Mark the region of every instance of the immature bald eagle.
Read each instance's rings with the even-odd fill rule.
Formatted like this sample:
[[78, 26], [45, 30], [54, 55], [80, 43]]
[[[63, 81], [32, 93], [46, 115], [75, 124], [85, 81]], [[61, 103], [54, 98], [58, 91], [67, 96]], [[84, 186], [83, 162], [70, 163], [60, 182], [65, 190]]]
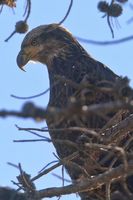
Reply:
[[[88, 105], [96, 103], [102, 103], [115, 100], [114, 99], [113, 95], [106, 94], [99, 91], [93, 91], [92, 89], [86, 88], [75, 87], [74, 83], [80, 86], [80, 84], [88, 82], [96, 87], [104, 82], [105, 87], [105, 82], [111, 83], [115, 83], [119, 77], [115, 74], [107, 67], [98, 61], [91, 57], [77, 41], [68, 31], [57, 24], [51, 24], [49, 25], [43, 25], [36, 28], [30, 31], [26, 36], [23, 41], [21, 46], [21, 50], [18, 55], [17, 60], [18, 66], [22, 69], [30, 60], [37, 61], [46, 65], [48, 70], [50, 83], [50, 98], [48, 107], [67, 108], [74, 100], [79, 106], [83, 105]], [[82, 140], [86, 140], [91, 141], [92, 138], [88, 136], [84, 137], [84, 132], [78, 131], [77, 132], [73, 131], [69, 132], [65, 131], [60, 132], [50, 131], [50, 135], [57, 152], [60, 158], [63, 158], [70, 155], [75, 152], [77, 152], [77, 156], [69, 163], [65, 164], [65, 166], [69, 174], [73, 181], [82, 181], [86, 178], [97, 173], [97, 166], [95, 162], [98, 158], [97, 153], [85, 152], [80, 147]], [[64, 115], [62, 119], [58, 119], [53, 121], [52, 119], [47, 119], [47, 124], [50, 129], [54, 128], [58, 129], [78, 126], [79, 127], [97, 128], [101, 128], [105, 125], [106, 121], [102, 116], [97, 115], [93, 113], [87, 116], [76, 116], [71, 113], [69, 117]], [[82, 200], [97, 199], [97, 194], [93, 194], [85, 192], [80, 194]], [[75, 143], [79, 149], [79, 150], [72, 145], [65, 143], [65, 141], [70, 141]], [[105, 199], [106, 198], [101, 196], [100, 199]], [[62, 139], [62, 143], [58, 141]], [[114, 115], [112, 114], [107, 117]]]

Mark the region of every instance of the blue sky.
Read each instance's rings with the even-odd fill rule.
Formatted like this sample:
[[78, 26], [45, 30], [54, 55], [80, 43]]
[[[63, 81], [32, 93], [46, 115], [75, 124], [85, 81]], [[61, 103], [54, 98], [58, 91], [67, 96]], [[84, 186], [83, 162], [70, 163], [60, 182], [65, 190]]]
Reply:
[[[0, 65], [1, 69], [0, 78], [0, 84], [1, 100], [0, 109], [19, 110], [26, 101], [14, 99], [9, 95], [14, 94], [20, 96], [29, 96], [40, 93], [49, 87], [48, 75], [47, 72], [46, 67], [41, 64], [37, 63], [36, 64], [30, 63], [26, 66], [26, 73], [22, 72], [17, 66], [16, 61], [16, 57], [20, 49], [20, 46], [24, 35], [16, 34], [6, 44], [4, 41], [10, 34], [14, 30], [14, 26], [16, 22], [23, 19], [22, 15], [24, 11], [26, 0], [22, 1], [17, 1], [17, 7], [15, 10], [15, 14], [13, 14], [12, 10], [5, 6], [0, 16], [1, 31], [0, 34]], [[46, 126], [45, 122], [38, 123], [31, 120], [26, 120], [9, 117], [11, 118], [0, 119], [0, 130], [1, 134], [0, 147], [1, 156], [0, 171], [0, 185], [14, 187], [11, 182], [11, 179], [15, 181], [18, 174], [18, 170], [8, 165], [7, 162], [11, 162], [15, 164], [21, 163], [24, 170], [34, 176], [49, 162], [56, 160], [52, 153], [54, 150], [52, 144], [42, 142], [36, 143], [13, 143], [13, 139], [23, 139], [36, 138], [33, 136], [26, 132], [21, 132], [16, 129], [15, 124], [19, 125], [21, 127], [32, 127], [41, 128]], [[98, 0], [83, 0], [85, 1], [75, 0], [73, 7], [69, 16], [63, 25], [73, 33], [74, 35], [95, 40], [112, 40], [110, 31], [106, 23], [106, 19], [101, 18], [102, 14], [98, 11], [96, 7]], [[123, 76], [128, 76], [131, 81], [131, 85], [133, 85], [132, 55], [133, 49], [133, 41], [111, 46], [96, 46], [89, 44], [82, 44], [87, 51], [95, 58], [110, 67], [116, 73]], [[37, 1], [33, 0], [31, 14], [28, 21], [29, 26], [29, 30], [39, 25], [59, 22], [65, 14], [69, 4], [69, 0], [59, 1], [61, 0]], [[115, 25], [115, 20], [113, 20], [114, 27], [115, 39], [121, 38], [132, 34], [133, 23], [127, 25], [126, 21], [133, 16], [133, 11], [129, 8], [129, 4], [124, 5], [124, 14], [118, 19], [121, 28], [117, 29]], [[36, 181], [37, 187], [39, 189], [54, 186], [61, 186], [62, 182], [51, 174], [50, 174]], [[46, 107], [48, 102], [49, 94], [48, 94], [32, 100], [39, 106]], [[62, 169], [54, 170], [54, 173], [60, 174]], [[70, 195], [71, 199], [76, 199], [78, 197]], [[61, 198], [66, 199], [69, 197], [65, 196]]]

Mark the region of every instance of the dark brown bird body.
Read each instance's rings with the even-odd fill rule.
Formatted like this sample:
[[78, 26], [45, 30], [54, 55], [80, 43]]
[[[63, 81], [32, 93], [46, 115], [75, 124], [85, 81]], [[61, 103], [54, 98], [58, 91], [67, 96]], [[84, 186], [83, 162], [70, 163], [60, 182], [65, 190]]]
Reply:
[[[62, 109], [65, 109], [71, 106], [71, 104], [76, 103], [79, 107], [89, 105], [107, 102], [115, 100], [112, 94], [106, 94], [92, 89], [76, 87], [84, 83], [88, 83], [96, 87], [104, 82], [114, 83], [120, 78], [111, 71], [111, 70], [101, 63], [92, 58], [73, 37], [68, 31], [56, 24], [51, 24], [38, 27], [34, 29], [26, 35], [21, 47], [21, 50], [17, 58], [17, 62], [20, 68], [21, 68], [30, 60], [38, 61], [47, 65], [50, 83], [50, 98], [48, 107], [54, 107]], [[97, 152], [84, 152], [81, 147], [81, 143], [84, 135], [84, 131], [50, 131], [50, 135], [57, 152], [60, 158], [64, 158], [73, 154], [73, 153], [77, 153], [75, 157], [69, 162], [64, 164], [69, 174], [73, 181], [82, 181], [86, 178], [97, 173], [97, 166], [95, 167], [95, 163], [98, 158]], [[74, 115], [70, 112], [60, 118], [54, 119], [47, 119], [48, 129], [63, 129], [73, 127], [84, 127], [96, 129], [101, 128], [105, 125], [106, 119], [94, 113], [86, 116], [82, 116]], [[82, 200], [97, 199], [97, 197], [86, 192], [87, 193], [81, 193]], [[92, 138], [87, 136], [87, 140]], [[68, 143], [72, 141], [72, 145]], [[101, 86], [105, 85], [105, 83]]]
[[[48, 69], [49, 73], [50, 85], [50, 98], [48, 107], [67, 108], [71, 102], [71, 97], [74, 97], [78, 101], [80, 91], [72, 86], [72, 84], [66, 82], [58, 79], [56, 75], [63, 77], [67, 80], [71, 80], [74, 84], [75, 83], [79, 84], [85, 81], [84, 80], [85, 76], [87, 80], [91, 82], [91, 84], [95, 84], [103, 80], [112, 81], [110, 82], [115, 82], [118, 77], [110, 70], [101, 63], [97, 61], [92, 58], [77, 44], [77, 49], [72, 49], [72, 52], [70, 52], [70, 57], [68, 54], [68, 58], [62, 59], [60, 57], [54, 58], [53, 65]], [[54, 128], [58, 129], [72, 127], [85, 127], [97, 129], [95, 128], [101, 128], [107, 122], [103, 119], [93, 114], [84, 119], [80, 119], [70, 114], [69, 120], [64, 118], [58, 123], [59, 119], [53, 121], [47, 120], [48, 127], [51, 129]], [[67, 156], [72, 154], [75, 150], [70, 146], [56, 142], [57, 139], [63, 140], [69, 140], [75, 143], [84, 132], [71, 132], [67, 133], [67, 131], [63, 132], [54, 132], [50, 131], [50, 134], [53, 139], [53, 142], [57, 152], [60, 157], [63, 158]], [[110, 101], [110, 96], [105, 97], [101, 94], [97, 94], [97, 99], [91, 99], [87, 99], [87, 102], [82, 102], [82, 104], [86, 103], [87, 105], [97, 103], [102, 103]], [[80, 177], [80, 173], [75, 170], [71, 170], [71, 178], [76, 179]], [[76, 163], [81, 162], [80, 158], [78, 158], [78, 162], [76, 159]]]

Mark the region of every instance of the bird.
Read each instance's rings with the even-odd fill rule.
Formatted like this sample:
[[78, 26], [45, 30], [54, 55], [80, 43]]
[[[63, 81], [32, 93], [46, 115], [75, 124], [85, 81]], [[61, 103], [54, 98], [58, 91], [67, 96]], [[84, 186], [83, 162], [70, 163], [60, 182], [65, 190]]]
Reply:
[[[24, 66], [30, 61], [40, 62], [47, 67], [50, 87], [50, 94], [48, 106], [48, 109], [53, 108], [59, 110], [63, 110], [64, 115], [60, 117], [54, 117], [56, 118], [48, 117], [46, 120], [53, 144], [60, 159], [63, 159], [67, 157], [72, 157], [69, 161], [63, 163], [69, 175], [74, 183], [81, 182], [90, 177], [97, 174], [98, 167], [96, 163], [99, 158], [99, 153], [91, 151], [86, 152], [82, 146], [87, 141], [92, 142], [97, 140], [92, 138], [94, 137], [84, 133], [84, 127], [91, 129], [98, 130], [105, 126], [108, 120], [114, 116], [114, 112], [110, 113], [105, 117], [96, 113], [92, 113], [82, 116], [81, 113], [86, 110], [87, 106], [97, 104], [111, 102], [115, 100], [113, 93], [107, 93], [101, 90], [95, 89], [97, 88], [110, 87], [116, 83], [121, 78], [108, 67], [95, 59], [87, 52], [70, 32], [59, 24], [53, 23], [54, 24], [41, 25], [31, 30], [25, 37], [21, 45], [21, 49], [17, 57], [17, 64], [19, 68], [24, 70]], [[98, 193], [96, 192], [84, 191], [79, 193], [81, 200], [92, 200], [105, 199], [104, 195], [99, 198]], [[71, 127], [79, 127], [82, 129], [75, 130]], [[77, 113], [73, 114], [75, 107]], [[90, 87], [86, 87], [86, 83], [90, 85]]]

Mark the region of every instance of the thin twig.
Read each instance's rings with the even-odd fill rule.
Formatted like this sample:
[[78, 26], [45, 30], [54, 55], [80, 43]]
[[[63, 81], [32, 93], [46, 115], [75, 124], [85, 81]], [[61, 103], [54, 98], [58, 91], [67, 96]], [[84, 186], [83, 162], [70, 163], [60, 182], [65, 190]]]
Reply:
[[5, 38], [5, 42], [9, 42], [8, 41], [16, 32], [16, 30], [14, 30], [9, 36], [6, 40]]
[[23, 100], [36, 98], [46, 94], [50, 89], [50, 88], [46, 89], [45, 91], [35, 95], [26, 97], [22, 97], [11, 94], [10, 96], [16, 99], [22, 99]]
[[[68, 132], [72, 133], [70, 132], [73, 131], [76, 133], [78, 131], [82, 132], [83, 133], [89, 134], [94, 136], [97, 137], [99, 136], [97, 132], [91, 129], [90, 129], [83, 127], [72, 127], [66, 128], [48, 129], [48, 128], [46, 129], [42, 128], [43, 129], [33, 128], [24, 128], [17, 126], [15, 126], [19, 129], [17, 130], [24, 131], [32, 131], [47, 132], [51, 131], [54, 132], [66, 132], [70, 133]], [[39, 135], [39, 137], [45, 137], [40, 135]]]
[[74, 0], [70, 0], [70, 4], [66, 14], [62, 20], [58, 23], [60, 25], [64, 22], [70, 13], [71, 9], [72, 9], [73, 1]]
[[[72, 181], [67, 179], [63, 178], [60, 176], [54, 173], [52, 173], [52, 175], [63, 181], [67, 182], [68, 183], [72, 183]], [[64, 186], [64, 182], [62, 186], [63, 188]]]
[[96, 45], [103, 45], [101, 46], [109, 45], [113, 45], [120, 44], [125, 42], [129, 42], [129, 41], [133, 40], [133, 35], [125, 37], [124, 37], [120, 39], [116, 40], [106, 41], [99, 41], [88, 39], [83, 38], [81, 37], [75, 36], [77, 39], [78, 40], [82, 42], [91, 44]]
[[60, 166], [65, 162], [67, 162], [71, 160], [72, 160], [77, 157], [78, 153], [76, 152], [72, 154], [59, 161], [58, 163], [49, 168], [44, 170], [44, 171], [40, 173], [36, 176], [31, 179], [31, 181], [34, 181], [47, 174], [55, 169]]
[[47, 165], [43, 167], [39, 172], [40, 173], [45, 170], [48, 166], [54, 163], [60, 162], [57, 160], [53, 161], [49, 162], [51, 163], [45, 164]]
[[110, 22], [110, 17], [111, 16], [107, 15], [107, 22], [111, 32], [112, 36], [113, 39], [114, 37], [114, 32]]
[[50, 140], [44, 139], [28, 139], [30, 140], [26, 139], [27, 140], [23, 139], [25, 140], [13, 140], [13, 142], [17, 143], [30, 142], [53, 142], [49, 139]]
[[15, 164], [10, 162], [7, 162], [7, 164], [15, 168], [19, 169], [18, 165]]
[[26, 9], [27, 14], [24, 21], [26, 22], [28, 20], [31, 10], [31, 0], [27, 0], [27, 4]]
[[51, 88], [52, 90], [59, 82], [59, 80], [58, 80], [51, 86], [50, 87], [50, 88], [46, 89], [45, 91], [38, 94], [26, 97], [23, 97], [17, 96], [13, 94], [11, 94], [11, 97], [18, 99], [22, 99], [23, 100], [27, 99], [31, 99], [39, 97], [43, 95], [44, 95], [50, 91], [50, 89]]
[[19, 130], [27, 131], [28, 132], [38, 137], [49, 140], [50, 142], [51, 140], [51, 139], [47, 137], [34, 132], [32, 131], [34, 130], [29, 129], [25, 130], [27, 129], [21, 129], [16, 125], [15, 125], [18, 129]]

